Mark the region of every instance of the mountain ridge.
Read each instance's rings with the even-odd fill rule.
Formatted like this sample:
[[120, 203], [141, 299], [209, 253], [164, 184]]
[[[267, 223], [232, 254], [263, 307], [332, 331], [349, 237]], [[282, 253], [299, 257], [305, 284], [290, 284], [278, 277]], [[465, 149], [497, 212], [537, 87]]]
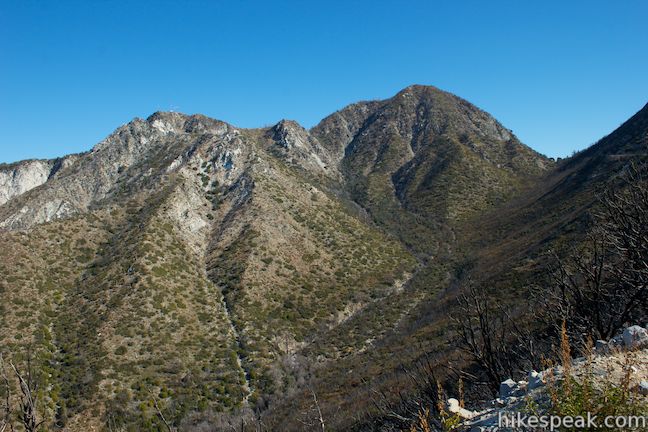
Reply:
[[[345, 139], [340, 140], [338, 131], [332, 130], [326, 126], [334, 116], [339, 116], [346, 112], [360, 110], [371, 116], [381, 116], [380, 109], [388, 109], [395, 100], [412, 97], [417, 94], [425, 99], [419, 106], [435, 105], [438, 98], [442, 99], [444, 106], [448, 104], [446, 99], [465, 105], [470, 114], [481, 119], [491, 133], [499, 134], [501, 138], [510, 138], [509, 133], [491, 117], [464, 100], [433, 87], [417, 86], [410, 86], [398, 93], [392, 98], [382, 101], [356, 103], [348, 106], [326, 118], [309, 131], [294, 121], [283, 120], [268, 129], [272, 139], [284, 147], [284, 158], [288, 151], [292, 151], [291, 158], [297, 158], [310, 169], [320, 168], [334, 177], [342, 177], [336, 171], [352, 151], [344, 145], [343, 153], [345, 157], [340, 158], [340, 149], [327, 148], [324, 143], [333, 139], [344, 143]], [[92, 159], [102, 152], [113, 151], [109, 158], [122, 158], [121, 165], [131, 165], [138, 162], [144, 151], [152, 152], [161, 137], [170, 134], [181, 135], [192, 134], [222, 134], [229, 130], [236, 131], [247, 130], [232, 126], [227, 123], [198, 114], [189, 115], [178, 113], [157, 111], [144, 120], [136, 118], [118, 128], [88, 152], [74, 156], [67, 164], [66, 168], [88, 158]], [[80, 203], [66, 203], [62, 200], [50, 205], [50, 209], [36, 217], [39, 222], [85, 208], [102, 193], [106, 193], [111, 188], [117, 175], [106, 168], [96, 167], [95, 175], [104, 175], [101, 184], [95, 184], [95, 189], [102, 190], [97, 194], [92, 194]], [[34, 172], [21, 184], [5, 187], [0, 196], [15, 197], [45, 184], [51, 175], [45, 177]], [[0, 223], [5, 227], [22, 225], [20, 221], [7, 222], [6, 219]], [[7, 172], [0, 167], [0, 174], [5, 177], [16, 176]], [[414, 174], [406, 172], [402, 176], [404, 184], [408, 182], [407, 177]], [[439, 132], [442, 127], [438, 121], [431, 127]], [[19, 162], [11, 165], [17, 167], [24, 167], [27, 162]], [[546, 159], [536, 155], [540, 164], [547, 163]], [[413, 154], [412, 144], [406, 151]], [[348, 133], [360, 131], [358, 126]], [[372, 109], [378, 109], [377, 113], [368, 113]], [[446, 124], [450, 117], [442, 116]], [[347, 144], [353, 146], [354, 137]], [[167, 145], [169, 151], [175, 150]], [[488, 157], [480, 153], [481, 158]], [[263, 129], [247, 129], [253, 131]], [[362, 142], [361, 138], [355, 142]]]
[[[33, 175], [34, 181], [5, 186], [9, 199], [0, 206], [0, 352], [17, 356], [31, 345], [42, 368], [44, 414], [52, 427], [75, 431], [120, 427], [149, 431], [163, 426], [150, 401], [152, 393], [173, 425], [190, 430], [223, 423], [230, 416], [260, 416], [288, 431], [300, 428], [293, 409], [307, 413], [308, 387], [316, 391], [328, 416], [336, 405], [348, 415], [361, 400], [369, 385], [403, 385], [398, 371], [430, 350], [448, 353], [440, 336], [447, 328], [447, 312], [457, 288], [469, 274], [481, 281], [498, 281], [504, 294], [513, 296], [541, 265], [535, 258], [547, 244], [565, 237], [577, 242], [573, 221], [585, 218], [595, 177], [588, 176], [588, 161], [606, 174], [621, 168], [627, 159], [605, 156], [619, 148], [642, 149], [646, 132], [645, 111], [592, 153], [584, 152], [558, 165], [524, 145], [490, 115], [462, 99], [435, 88], [412, 85], [387, 100], [352, 103], [309, 130], [288, 119], [264, 128], [246, 129], [200, 115], [160, 112], [122, 125], [90, 151], [72, 157], [53, 174]], [[18, 165], [0, 166], [0, 178], [13, 178]], [[523, 267], [518, 260], [530, 250], [534, 265]], [[351, 417], [338, 421], [337, 430], [349, 430]], [[578, 179], [586, 188], [573, 188], [568, 178]]]

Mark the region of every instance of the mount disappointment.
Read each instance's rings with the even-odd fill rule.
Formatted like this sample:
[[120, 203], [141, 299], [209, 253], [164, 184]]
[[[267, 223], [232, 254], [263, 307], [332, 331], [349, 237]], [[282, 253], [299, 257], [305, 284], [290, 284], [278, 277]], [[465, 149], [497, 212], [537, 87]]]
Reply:
[[[488, 114], [460, 98], [432, 87], [410, 86], [388, 100], [356, 103], [332, 114], [309, 131], [286, 119], [269, 128], [243, 129], [200, 115], [161, 113], [123, 125], [89, 152], [50, 161], [25, 161], [0, 167], [0, 352], [19, 360], [29, 348], [33, 354], [42, 390], [42, 414], [50, 427], [68, 430], [155, 430], [163, 426], [158, 411], [181, 430], [217, 430], [235, 417], [257, 416], [273, 430], [302, 430], [299, 413], [308, 413], [309, 390], [317, 394], [334, 430], [361, 429], [370, 423], [356, 415], [360, 410], [371, 418], [366, 391], [399, 383], [399, 371], [429, 351], [447, 352], [441, 339], [454, 286], [474, 267], [474, 277], [518, 286], [536, 273], [519, 271], [525, 253], [539, 254], [588, 210], [593, 172], [613, 174], [626, 159], [645, 156], [645, 107], [630, 126], [559, 166], [526, 146]], [[497, 256], [504, 265], [481, 269], [479, 264]], [[524, 296], [523, 289], [504, 292]], [[528, 226], [540, 227], [534, 237]], [[582, 189], [568, 186], [578, 180]]]

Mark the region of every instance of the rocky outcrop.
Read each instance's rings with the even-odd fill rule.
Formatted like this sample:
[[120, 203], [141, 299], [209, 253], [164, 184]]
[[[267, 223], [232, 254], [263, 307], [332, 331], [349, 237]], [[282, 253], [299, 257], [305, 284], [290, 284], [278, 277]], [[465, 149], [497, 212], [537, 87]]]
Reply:
[[[35, 161], [18, 164], [11, 170], [4, 170], [5, 187], [0, 186], [0, 193], [7, 197], [0, 209], [0, 228], [11, 229], [23, 229], [41, 223], [84, 212], [92, 207], [129, 198], [140, 191], [153, 189], [167, 176], [176, 171], [189, 160], [199, 146], [228, 140], [235, 135], [235, 129], [225, 123], [199, 115], [189, 116], [177, 113], [163, 113], [157, 112], [145, 120], [137, 118], [120, 127], [88, 153], [55, 161]], [[4, 179], [0, 169], [0, 182]]]
[[61, 170], [70, 164], [74, 157], [67, 157], [67, 158], [48, 160], [30, 160], [8, 165], [0, 165], [0, 206], [13, 198], [31, 190], [45, 183]]
[[625, 329], [622, 335], [622, 338], [624, 346], [629, 349], [633, 349], [648, 348], [648, 331], [644, 328], [640, 326], [636, 325]]
[[335, 162], [335, 156], [327, 149], [311, 134], [295, 121], [287, 120], [282, 120], [270, 129], [269, 128], [268, 134], [273, 143], [269, 151], [280, 157], [291, 165], [297, 165], [309, 171], [325, 175], [331, 177], [339, 177], [339, 173]]

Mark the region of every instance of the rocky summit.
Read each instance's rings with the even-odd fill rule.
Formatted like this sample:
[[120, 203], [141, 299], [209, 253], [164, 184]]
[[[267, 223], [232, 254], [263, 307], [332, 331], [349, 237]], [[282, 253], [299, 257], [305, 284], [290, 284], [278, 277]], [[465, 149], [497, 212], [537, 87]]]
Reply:
[[160, 112], [120, 127], [89, 151], [52, 160], [31, 160], [0, 166], [0, 354], [18, 364], [29, 363], [38, 386], [38, 414], [48, 430], [257, 430], [306, 431], [315, 417], [326, 421], [326, 430], [380, 430], [375, 397], [395, 388], [403, 397], [416, 389], [406, 374], [430, 351], [459, 363], [459, 351], [447, 344], [448, 319], [459, 282], [468, 278], [498, 286], [493, 296], [511, 305], [528, 297], [527, 284], [542, 277], [542, 254], [558, 245], [582, 241], [596, 185], [619, 174], [628, 163], [646, 160], [648, 107], [593, 147], [558, 163], [523, 145], [510, 130], [471, 103], [437, 88], [414, 85], [386, 100], [355, 103], [329, 116], [309, 130], [288, 119], [266, 128], [244, 129], [201, 115]]

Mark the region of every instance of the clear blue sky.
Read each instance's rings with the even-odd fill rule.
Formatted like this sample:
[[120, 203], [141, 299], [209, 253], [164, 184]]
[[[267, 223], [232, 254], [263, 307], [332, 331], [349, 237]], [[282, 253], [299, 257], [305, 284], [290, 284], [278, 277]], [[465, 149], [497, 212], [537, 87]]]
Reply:
[[201, 113], [244, 127], [268, 126], [282, 118], [294, 119], [309, 128], [326, 115], [356, 100], [386, 98], [412, 83], [435, 85], [465, 98], [488, 111], [516, 133], [523, 142], [550, 156], [563, 156], [587, 146], [609, 132], [648, 102], [648, 4], [645, 0], [599, 1], [318, 1], [68, 1], [0, 0], [0, 162], [37, 157], [50, 157], [87, 150], [121, 124], [161, 109]]

